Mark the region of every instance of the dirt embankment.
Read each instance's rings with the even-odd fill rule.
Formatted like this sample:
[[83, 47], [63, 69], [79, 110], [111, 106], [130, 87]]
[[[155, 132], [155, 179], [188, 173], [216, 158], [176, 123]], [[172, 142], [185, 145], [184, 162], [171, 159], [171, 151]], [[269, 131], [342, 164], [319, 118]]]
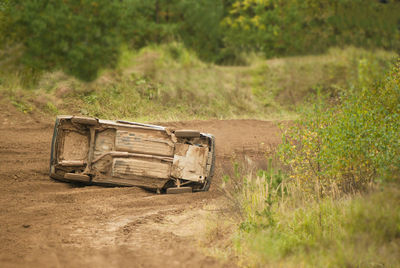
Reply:
[[195, 129], [215, 134], [217, 142], [217, 161], [218, 165], [214, 182], [209, 192], [177, 195], [156, 195], [137, 188], [105, 188], [96, 186], [80, 187], [54, 181], [48, 177], [48, 164], [53, 122], [47, 118], [22, 114], [9, 105], [0, 109], [0, 267], [7, 267], [189, 267], [201, 267], [224, 266], [218, 260], [204, 255], [198, 245], [197, 239], [202, 233], [204, 226], [204, 206], [220, 196], [217, 190], [221, 174], [229, 171], [230, 159], [233, 155], [240, 156], [247, 155], [252, 159], [263, 159], [263, 153], [280, 142], [277, 128], [273, 123], [254, 120], [216, 120], [167, 123], [168, 126]]

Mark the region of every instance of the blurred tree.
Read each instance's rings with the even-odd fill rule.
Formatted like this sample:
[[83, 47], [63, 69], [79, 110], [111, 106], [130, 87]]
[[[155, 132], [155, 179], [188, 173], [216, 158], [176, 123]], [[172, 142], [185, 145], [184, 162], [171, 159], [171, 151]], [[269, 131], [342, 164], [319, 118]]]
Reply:
[[37, 70], [60, 70], [86, 81], [94, 80], [101, 68], [114, 67], [117, 62], [122, 41], [120, 32], [123, 10], [121, 1], [117, 0], [61, 0], [57, 1], [39, 0], [24, 1], [18, 0], [12, 2], [4, 16], [8, 18], [8, 24], [7, 29], [3, 29], [2, 35], [16, 42], [23, 44], [23, 53], [20, 59], [23, 64]]
[[176, 29], [176, 22], [172, 8], [176, 5], [177, 0], [125, 0], [125, 12], [123, 28], [123, 34], [128, 43], [132, 47], [139, 48], [152, 43], [158, 43], [175, 39]]
[[224, 9], [222, 1], [210, 0], [181, 0], [177, 7], [177, 12], [181, 20], [179, 24], [178, 29], [181, 38], [187, 47], [189, 47], [198, 53], [199, 57], [205, 60], [212, 61], [221, 61], [221, 50], [223, 47], [223, 41], [220, 23], [222, 21], [224, 13]]
[[187, 47], [192, 49], [198, 53], [199, 57], [204, 60], [213, 61], [217, 60], [219, 56], [219, 51], [223, 45], [220, 24], [223, 18], [224, 12], [222, 1], [217, 0], [126, 0], [126, 19], [124, 25], [124, 34], [126, 39], [130, 41], [131, 46], [138, 48], [153, 43], [157, 43], [175, 41], [183, 41]]
[[179, 41], [197, 53], [201, 59], [221, 63], [238, 63], [239, 55], [244, 51], [261, 51], [268, 57], [321, 52], [330, 47], [352, 45], [370, 48], [376, 47], [400, 50], [400, 0], [340, 0], [336, 1], [326, 0], [28, 0], [0, 0], [0, 65], [3, 55], [13, 56], [27, 68], [38, 71], [45, 70], [62, 70], [71, 75], [87, 81], [95, 79], [100, 69], [115, 67], [122, 43], [127, 43], [130, 48], [138, 48], [155, 43]]
[[337, 1], [321, 0], [238, 0], [230, 6], [229, 15], [224, 18], [223, 25], [225, 29], [225, 41], [235, 45], [238, 50], [242, 49], [263, 51], [267, 56], [273, 56], [320, 52], [331, 46], [339, 46], [352, 45], [371, 48], [378, 47], [389, 49], [400, 49], [399, 29], [395, 26], [400, 17], [400, 8], [399, 1], [388, 1], [385, 5], [376, 0], [343, 0]]

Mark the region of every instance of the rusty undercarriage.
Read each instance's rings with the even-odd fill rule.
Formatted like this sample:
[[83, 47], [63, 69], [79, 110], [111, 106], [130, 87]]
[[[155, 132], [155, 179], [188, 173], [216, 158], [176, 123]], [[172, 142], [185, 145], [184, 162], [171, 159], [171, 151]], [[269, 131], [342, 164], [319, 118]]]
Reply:
[[137, 186], [156, 190], [160, 192], [175, 193], [197, 191], [207, 191], [210, 186], [215, 164], [215, 140], [212, 135], [190, 130], [175, 130], [157, 126], [124, 121], [112, 121], [86, 117], [66, 116], [58, 116], [55, 125], [52, 143], [50, 166], [50, 177], [58, 180], [88, 184], [96, 184], [120, 186]]

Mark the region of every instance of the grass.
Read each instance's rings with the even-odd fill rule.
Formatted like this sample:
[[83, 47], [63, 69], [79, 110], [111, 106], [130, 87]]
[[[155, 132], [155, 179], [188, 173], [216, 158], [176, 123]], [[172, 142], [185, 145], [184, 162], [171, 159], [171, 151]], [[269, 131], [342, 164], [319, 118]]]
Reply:
[[[168, 121], [215, 118], [219, 119], [232, 118], [292, 119], [297, 117], [297, 108], [305, 105], [315, 93], [315, 87], [323, 87], [325, 94], [335, 94], [336, 88], [345, 87], [355, 74], [357, 59], [365, 57], [377, 57], [384, 67], [394, 57], [395, 53], [380, 51], [373, 52], [352, 48], [330, 50], [327, 54], [321, 55], [267, 60], [263, 60], [253, 55], [248, 66], [218, 66], [201, 62], [196, 55], [177, 42], [160, 46], [147, 47], [139, 51], [124, 50], [117, 70], [105, 70], [96, 81], [89, 83], [82, 82], [58, 72], [52, 73], [45, 73], [40, 76], [19, 72], [12, 75], [0, 74], [0, 94], [11, 96], [16, 103], [24, 103], [33, 110], [52, 115], [56, 113], [87, 115], [110, 119], [122, 119], [140, 121]], [[34, 77], [36, 82], [28, 85], [26, 81], [30, 77]]]
[[[243, 256], [242, 263], [249, 261], [254, 262], [250, 266], [258, 264], [277, 264], [283, 261], [293, 266], [300, 264], [304, 266], [333, 267], [366, 267], [377, 266], [392, 267], [399, 266], [400, 232], [399, 224], [400, 220], [400, 192], [398, 187], [380, 191], [364, 196], [348, 197], [340, 200], [326, 199], [319, 203], [311, 203], [304, 206], [289, 210], [285, 207], [280, 207], [276, 209], [274, 217], [277, 221], [272, 225], [246, 232], [242, 231], [237, 234], [236, 241], [237, 249]], [[248, 251], [254, 254], [247, 255]]]
[[[400, 263], [400, 185], [398, 181], [376, 184], [366, 192], [353, 195], [348, 194], [318, 198], [314, 194], [304, 192], [302, 187], [285, 177], [283, 172], [270, 164], [268, 170], [246, 175], [241, 182], [237, 174], [230, 178], [225, 177], [224, 186], [229, 213], [219, 213], [209, 227], [206, 239], [210, 239], [208, 253], [225, 260], [236, 259], [239, 265], [245, 267], [387, 267], [398, 267]], [[223, 241], [214, 242], [215, 236], [219, 236]]]
[[275, 217], [277, 219], [275, 225], [251, 232], [241, 232], [236, 239], [240, 251], [245, 252], [249, 249], [258, 257], [249, 257], [252, 261], [269, 264], [278, 263], [284, 260], [293, 265], [301, 263], [305, 266], [337, 267], [385, 266], [392, 267], [400, 265], [399, 260], [399, 238], [400, 232], [398, 224], [400, 219], [399, 190], [387, 189], [385, 191], [379, 192], [363, 197], [354, 197], [342, 200], [336, 200], [328, 199], [321, 202], [309, 204], [305, 207], [298, 208], [291, 211], [284, 210], [284, 213], [277, 211]]

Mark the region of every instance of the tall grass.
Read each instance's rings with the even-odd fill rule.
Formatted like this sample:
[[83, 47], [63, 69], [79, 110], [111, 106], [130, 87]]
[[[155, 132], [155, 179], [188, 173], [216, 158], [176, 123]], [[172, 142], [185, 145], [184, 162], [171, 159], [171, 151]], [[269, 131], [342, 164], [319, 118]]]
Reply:
[[266, 227], [255, 229], [251, 231], [240, 231], [236, 238], [236, 245], [239, 252], [244, 255], [243, 262], [263, 263], [271, 264], [285, 262], [293, 266], [300, 263], [309, 266], [337, 267], [384, 266], [393, 267], [399, 265], [399, 244], [398, 240], [400, 232], [398, 225], [399, 219], [399, 190], [389, 189], [380, 193], [375, 193], [370, 196], [335, 200], [328, 198], [320, 202], [311, 202], [305, 206], [294, 209], [278, 206], [274, 212], [273, 223]]
[[322, 88], [325, 95], [332, 95], [340, 87], [345, 87], [356, 75], [358, 58], [375, 57], [383, 69], [396, 54], [382, 51], [372, 52], [354, 48], [334, 49], [323, 55], [267, 60], [263, 60], [255, 56], [249, 58], [250, 66], [218, 66], [201, 62], [194, 53], [177, 42], [158, 46], [146, 47], [139, 51], [123, 50], [117, 70], [104, 70], [96, 81], [89, 83], [81, 82], [62, 73], [45, 73], [39, 78], [32, 79], [33, 83], [27, 85], [29, 76], [21, 72], [13, 76], [0, 72], [0, 91], [7, 96], [13, 96], [14, 100], [32, 107], [32, 111], [41, 111], [48, 113], [80, 114], [112, 119], [122, 119], [143, 121], [186, 120], [195, 119], [222, 118], [294, 119], [298, 115], [296, 108], [305, 105], [307, 100], [312, 100], [317, 87]]
[[[236, 258], [239, 265], [246, 267], [263, 267], [267, 266], [294, 267], [397, 267], [400, 263], [400, 187], [398, 183], [383, 184], [372, 188], [362, 194], [342, 194], [338, 196], [331, 195], [321, 198], [316, 193], [304, 192], [304, 188], [294, 180], [289, 179], [279, 168], [269, 164], [268, 170], [245, 175], [241, 184], [237, 176], [225, 177], [224, 188], [229, 201], [230, 211], [237, 216], [224, 218], [232, 223], [224, 225], [225, 230], [234, 229], [232, 236], [225, 235], [225, 240], [232, 240], [232, 244], [219, 242], [214, 245], [228, 245], [228, 249], [212, 251], [225, 258]], [[221, 252], [230, 252], [230, 256], [221, 255]]]

